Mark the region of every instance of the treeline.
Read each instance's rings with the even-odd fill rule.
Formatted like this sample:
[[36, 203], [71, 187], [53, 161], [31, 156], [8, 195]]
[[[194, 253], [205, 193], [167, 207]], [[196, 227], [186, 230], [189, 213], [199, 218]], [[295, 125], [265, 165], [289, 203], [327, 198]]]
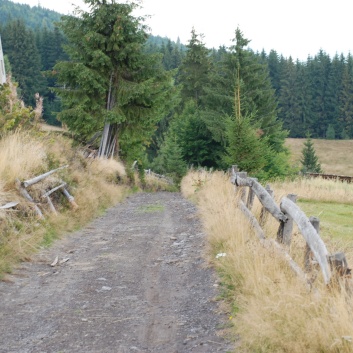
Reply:
[[349, 53], [347, 57], [337, 54], [332, 58], [321, 49], [317, 55], [308, 58], [306, 62], [294, 61], [291, 57], [287, 58], [278, 55], [273, 49], [268, 55], [262, 52], [259, 56], [268, 66], [272, 84], [275, 90], [279, 106], [279, 117], [283, 122], [285, 129], [289, 130], [289, 137], [304, 137], [308, 131], [313, 138], [346, 139], [353, 138], [353, 58]]
[[54, 23], [60, 20], [61, 15], [54, 11], [44, 8], [40, 6], [31, 6], [24, 4], [13, 3], [12, 1], [6, 0], [0, 0], [0, 23], [2, 26], [16, 19], [21, 19], [25, 22], [26, 26], [34, 30], [45, 27], [49, 29], [54, 29]]
[[61, 109], [60, 101], [51, 89], [55, 84], [55, 80], [51, 72], [56, 62], [67, 58], [62, 45], [65, 43], [65, 38], [58, 28], [48, 29], [47, 27], [39, 28], [34, 31], [26, 25], [23, 19], [19, 19], [7, 22], [4, 26], [0, 26], [0, 32], [2, 40], [3, 51], [7, 58], [7, 66], [6, 71], [11, 73], [14, 79], [19, 85], [19, 95], [27, 105], [35, 106], [35, 94], [38, 92], [44, 99], [44, 107], [43, 118], [49, 123], [55, 125], [59, 123], [56, 119], [56, 115]]
[[[11, 21], [0, 27], [4, 51], [8, 57], [14, 77], [19, 84], [22, 96], [27, 104], [33, 104], [34, 93], [39, 92], [44, 98], [45, 105], [44, 118], [54, 124], [56, 116], [70, 128], [80, 142], [97, 144], [101, 156], [115, 155], [125, 160], [138, 160], [140, 165], [152, 166], [155, 171], [172, 175], [178, 180], [190, 165], [224, 169], [237, 162], [240, 167], [263, 179], [291, 174], [285, 142], [286, 136], [303, 137], [310, 133], [312, 137], [349, 138], [353, 136], [351, 121], [352, 79], [352, 57], [338, 56], [332, 59], [323, 51], [304, 63], [280, 57], [275, 51], [256, 53], [249, 48], [249, 41], [237, 27], [233, 46], [209, 50], [205, 45], [203, 35], [192, 29], [190, 39], [186, 46], [168, 39], [149, 35], [141, 22], [131, 14], [137, 4], [126, 5], [89, 0], [92, 12], [79, 19], [64, 15], [57, 27], [32, 30], [21, 20]], [[103, 129], [103, 137], [100, 144], [90, 139]]]

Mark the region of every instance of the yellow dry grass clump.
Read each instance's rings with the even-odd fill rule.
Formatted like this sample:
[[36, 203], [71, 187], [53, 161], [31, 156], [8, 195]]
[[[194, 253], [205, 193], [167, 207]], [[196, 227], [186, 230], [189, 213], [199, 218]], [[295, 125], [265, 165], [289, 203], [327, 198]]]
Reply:
[[[209, 259], [216, 267], [220, 275], [220, 286], [221, 296], [229, 301], [230, 321], [233, 325], [233, 337], [240, 337], [238, 350], [245, 352], [286, 352], [290, 353], [315, 352], [352, 352], [353, 320], [353, 299], [344, 288], [327, 288], [323, 283], [320, 272], [315, 282], [316, 291], [308, 292], [306, 286], [292, 273], [287, 264], [277, 253], [261, 246], [249, 225], [248, 221], [237, 207], [237, 197], [227, 175], [223, 173], [190, 172], [183, 180], [181, 187], [183, 194], [197, 202], [210, 245]], [[278, 227], [276, 222], [269, 221], [265, 228], [268, 237], [275, 237]], [[254, 212], [258, 215], [260, 207], [257, 203]], [[277, 191], [278, 183], [274, 193], [279, 194], [285, 190]], [[217, 254], [227, 254], [224, 256], [217, 256]], [[287, 188], [287, 193], [293, 191]]]
[[[17, 132], [3, 136], [0, 140], [0, 206], [12, 201], [19, 201], [18, 209], [0, 210], [0, 277], [5, 271], [10, 271], [13, 264], [19, 260], [28, 258], [31, 252], [49, 244], [54, 239], [64, 233], [78, 228], [99, 214], [106, 208], [114, 204], [120, 200], [127, 194], [128, 188], [123, 182], [126, 174], [122, 164], [112, 160], [95, 160], [85, 159], [80, 151], [72, 147], [72, 141], [61, 135], [33, 131], [31, 132]], [[16, 179], [23, 181], [64, 165], [69, 165], [43, 181], [28, 188], [31, 195], [39, 202], [39, 206], [45, 216], [45, 221], [38, 221], [33, 206], [21, 196], [16, 187]], [[52, 214], [48, 205], [41, 197], [42, 193], [62, 183], [66, 182], [69, 191], [74, 197], [79, 208], [72, 210], [68, 201], [59, 191], [52, 194], [52, 199], [58, 212], [57, 216]]]

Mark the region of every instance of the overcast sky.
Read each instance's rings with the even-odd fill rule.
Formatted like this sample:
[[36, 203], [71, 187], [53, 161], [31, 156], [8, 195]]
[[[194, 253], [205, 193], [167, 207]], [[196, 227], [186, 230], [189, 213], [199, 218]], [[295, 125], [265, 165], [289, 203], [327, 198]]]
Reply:
[[[291, 56], [295, 59], [306, 60], [309, 54], [313, 57], [321, 48], [332, 57], [337, 52], [346, 54], [353, 51], [353, 25], [352, 16], [353, 4], [352, 0], [298, 0], [294, 1], [278, 0], [215, 0], [211, 1], [203, 0], [142, 0], [143, 14], [153, 16], [148, 22], [153, 35], [166, 36], [175, 42], [179, 36], [182, 43], [187, 44], [193, 25], [197, 33], [203, 33], [206, 46], [210, 48], [222, 45], [228, 46], [238, 25], [246, 38], [251, 40], [250, 47], [257, 52], [263, 49], [268, 53], [272, 48], [286, 57]], [[84, 3], [80, 0], [15, 0], [15, 2], [24, 3], [34, 6], [39, 4], [43, 7], [67, 14], [73, 10], [72, 4], [80, 5]]]

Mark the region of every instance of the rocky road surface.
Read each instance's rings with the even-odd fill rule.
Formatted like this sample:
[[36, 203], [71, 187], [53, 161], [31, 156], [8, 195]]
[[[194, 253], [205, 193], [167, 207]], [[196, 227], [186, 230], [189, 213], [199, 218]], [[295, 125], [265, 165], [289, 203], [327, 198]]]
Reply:
[[[72, 234], [35, 256], [31, 262], [23, 263], [7, 281], [0, 283], [0, 353], [131, 353], [202, 353], [231, 352], [233, 345], [219, 335], [227, 319], [219, 311], [214, 299], [217, 295], [216, 277], [203, 258], [205, 238], [197, 218], [195, 207], [176, 193], [140, 193], [129, 197], [122, 203], [108, 210], [105, 215], [97, 219], [84, 229]], [[51, 266], [57, 256], [59, 260], [55, 266]]]

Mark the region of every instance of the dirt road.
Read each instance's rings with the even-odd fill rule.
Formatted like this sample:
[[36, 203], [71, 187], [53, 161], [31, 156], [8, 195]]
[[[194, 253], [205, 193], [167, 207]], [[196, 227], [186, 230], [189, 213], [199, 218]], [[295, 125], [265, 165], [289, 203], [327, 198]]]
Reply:
[[[84, 229], [69, 236], [36, 256], [32, 262], [25, 263], [10, 277], [11, 282], [0, 282], [0, 353], [11, 353], [158, 353], [210, 353], [231, 351], [232, 345], [219, 336], [220, 329], [226, 322], [226, 318], [217, 312], [217, 304], [214, 300], [217, 294], [215, 285], [216, 277], [206, 265], [202, 257], [205, 240], [195, 212], [195, 207], [176, 193], [139, 193], [128, 198]], [[50, 266], [58, 255], [58, 265]]]

